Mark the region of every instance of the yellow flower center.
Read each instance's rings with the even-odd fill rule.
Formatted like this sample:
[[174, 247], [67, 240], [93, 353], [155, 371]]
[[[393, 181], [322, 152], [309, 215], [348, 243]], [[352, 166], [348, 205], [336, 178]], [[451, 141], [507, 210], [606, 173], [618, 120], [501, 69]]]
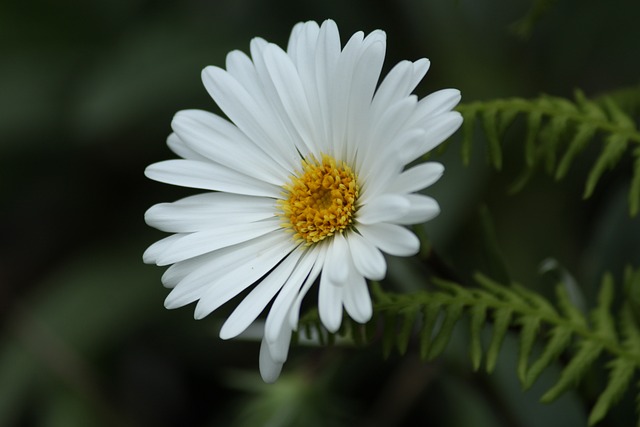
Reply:
[[290, 183], [284, 186], [286, 199], [278, 201], [282, 211], [281, 215], [286, 221], [284, 226], [291, 229], [295, 234], [294, 239], [310, 245], [333, 235], [337, 232], [341, 233], [352, 224], [359, 190], [356, 177], [351, 168], [342, 162], [338, 162], [330, 156], [324, 154], [320, 163], [313, 156], [310, 160], [302, 159], [302, 171], [291, 178]]

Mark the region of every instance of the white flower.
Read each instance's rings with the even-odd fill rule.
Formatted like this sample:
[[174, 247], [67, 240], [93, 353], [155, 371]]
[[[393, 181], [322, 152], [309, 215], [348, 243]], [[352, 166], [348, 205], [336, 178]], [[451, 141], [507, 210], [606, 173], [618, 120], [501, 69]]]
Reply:
[[380, 280], [386, 275], [386, 264], [382, 252], [397, 256], [413, 256], [419, 249], [419, 239], [403, 225], [425, 222], [440, 213], [436, 200], [417, 192], [433, 184], [443, 173], [443, 165], [432, 162], [404, 168], [448, 138], [463, 122], [459, 113], [450, 110], [460, 101], [459, 90], [443, 89], [420, 100], [410, 94], [429, 69], [429, 60], [403, 61], [393, 68], [376, 89], [386, 49], [386, 33], [377, 30], [366, 36], [356, 32], [342, 49], [336, 24], [328, 19], [320, 27], [314, 21], [295, 25], [286, 51], [257, 37], [250, 42], [251, 58], [238, 50], [227, 54], [226, 70], [211, 65], [201, 72], [204, 86], [229, 120], [205, 111], [189, 110], [176, 113], [167, 145], [183, 159], [158, 162], [144, 171], [152, 180], [210, 191], [170, 203], [155, 204], [145, 214], [147, 224], [173, 234], [153, 244], [144, 254], [145, 262], [169, 267], [161, 280], [171, 290], [164, 305], [171, 309], [197, 301], [194, 318], [203, 318], [249, 287], [253, 288], [224, 323], [219, 335], [226, 340], [243, 332], [273, 299], [266, 321], [260, 356], [260, 370], [265, 381], [275, 381], [287, 356], [291, 333], [297, 326], [301, 300], [319, 277], [319, 316], [329, 332], [339, 329], [344, 309], [355, 321], [366, 323], [372, 316], [372, 304], [365, 279]]

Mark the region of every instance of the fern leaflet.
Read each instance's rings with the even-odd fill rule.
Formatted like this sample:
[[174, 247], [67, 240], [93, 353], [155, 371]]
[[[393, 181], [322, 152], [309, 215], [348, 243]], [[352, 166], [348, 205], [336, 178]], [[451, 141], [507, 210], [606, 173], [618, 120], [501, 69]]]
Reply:
[[[466, 315], [470, 323], [470, 356], [473, 369], [478, 370], [484, 356], [486, 371], [491, 372], [496, 365], [502, 343], [509, 330], [518, 330], [520, 340], [517, 373], [524, 388], [529, 388], [550, 365], [563, 353], [568, 355], [568, 361], [556, 383], [540, 398], [544, 402], [553, 401], [568, 389], [575, 386], [600, 357], [608, 357], [608, 382], [598, 397], [589, 417], [590, 426], [603, 419], [612, 405], [628, 390], [636, 371], [640, 368], [640, 330], [631, 299], [627, 297], [617, 317], [613, 315], [614, 282], [611, 274], [604, 275], [596, 307], [587, 316], [573, 305], [562, 282], [557, 288], [557, 307], [542, 296], [519, 285], [504, 286], [479, 273], [475, 278], [480, 287], [468, 288], [452, 282], [434, 278], [437, 290], [403, 294], [385, 293], [377, 282], [372, 285], [378, 328], [382, 323], [383, 331], [377, 334], [367, 325], [368, 333], [362, 334], [362, 326], [348, 319], [340, 333], [359, 337], [353, 342], [370, 343], [381, 336], [384, 356], [388, 357], [395, 347], [402, 355], [406, 352], [412, 340], [417, 340], [421, 357], [425, 360], [432, 360], [444, 351], [458, 322]], [[625, 276], [626, 293], [640, 285], [640, 272], [629, 269]], [[481, 333], [488, 319], [493, 326], [493, 333], [487, 349], [483, 349]], [[301, 318], [301, 326], [321, 325], [316, 310]], [[535, 342], [542, 343], [542, 351], [531, 361]]]
[[[636, 102], [640, 95], [637, 88], [621, 91], [595, 100], [588, 100], [582, 92], [577, 91], [574, 100], [544, 95], [534, 99], [515, 98], [473, 102], [459, 105], [458, 109], [464, 117], [462, 149], [462, 158], [465, 163], [470, 162], [472, 142], [477, 120], [481, 122], [483, 131], [488, 142], [488, 156], [495, 169], [502, 168], [503, 158], [502, 147], [508, 127], [520, 116], [525, 118], [526, 129], [523, 145], [525, 170], [514, 186], [514, 191], [520, 189], [532, 175], [534, 170], [541, 167], [557, 179], [564, 178], [577, 155], [584, 151], [592, 140], [600, 136], [603, 142], [601, 151], [587, 178], [583, 196], [588, 199], [593, 193], [597, 184], [606, 171], [615, 168], [629, 150], [634, 160], [633, 173], [629, 195], [630, 214], [636, 215], [640, 209], [640, 137], [640, 131], [630, 115], [638, 112]], [[633, 144], [637, 145], [634, 150], [628, 148]]]

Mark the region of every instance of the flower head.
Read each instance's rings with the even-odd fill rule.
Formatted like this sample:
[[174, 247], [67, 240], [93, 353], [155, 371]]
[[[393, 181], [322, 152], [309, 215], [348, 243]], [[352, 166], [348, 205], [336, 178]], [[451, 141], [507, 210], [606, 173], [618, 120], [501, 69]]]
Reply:
[[265, 381], [275, 381], [286, 359], [292, 330], [296, 329], [302, 299], [319, 277], [319, 316], [329, 332], [339, 329], [344, 311], [355, 320], [364, 323], [372, 317], [372, 305], [365, 279], [381, 280], [387, 271], [383, 253], [399, 256], [412, 256], [419, 250], [419, 239], [404, 226], [424, 222], [440, 213], [436, 200], [417, 192], [433, 184], [443, 173], [443, 165], [432, 162], [406, 167], [446, 139], [461, 125], [462, 117], [451, 109], [460, 101], [457, 89], [440, 90], [420, 100], [410, 93], [429, 70], [429, 60], [401, 61], [377, 86], [385, 53], [385, 33], [377, 30], [366, 36], [356, 32], [342, 48], [337, 27], [330, 19], [320, 26], [313, 21], [295, 25], [286, 51], [257, 37], [251, 41], [251, 57], [237, 50], [227, 54], [226, 69], [210, 66], [202, 71], [204, 86], [229, 120], [205, 111], [189, 110], [176, 113], [167, 145], [182, 159], [165, 161], [149, 166], [144, 173], [153, 180], [181, 186], [203, 189], [207, 192], [151, 207], [144, 216], [149, 225], [173, 234], [151, 245], [144, 254], [145, 262], [170, 266], [162, 277], [163, 284], [172, 289], [165, 301], [166, 308], [177, 308], [196, 301], [195, 317], [201, 319], [246, 289], [253, 287], [225, 322], [219, 334], [224, 339], [235, 337], [246, 329], [273, 299], [266, 321], [259, 366]]

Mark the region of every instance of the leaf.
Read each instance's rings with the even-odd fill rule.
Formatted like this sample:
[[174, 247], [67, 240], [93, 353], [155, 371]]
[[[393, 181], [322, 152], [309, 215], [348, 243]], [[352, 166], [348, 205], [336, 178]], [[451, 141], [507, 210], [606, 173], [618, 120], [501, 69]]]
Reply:
[[461, 147], [461, 153], [464, 166], [465, 165], [469, 165], [471, 157], [473, 136], [475, 127], [475, 110], [471, 109], [469, 113], [464, 114], [464, 120], [462, 126], [462, 133], [463, 137]]
[[488, 290], [492, 294], [503, 299], [508, 300], [512, 298], [515, 298], [514, 293], [504, 286], [500, 285], [499, 283], [480, 273], [475, 273], [474, 278], [480, 285]]
[[520, 112], [516, 109], [507, 109], [500, 111], [499, 116], [498, 114], [497, 127], [498, 135], [503, 135], [507, 130], [507, 129], [513, 122]]
[[594, 330], [602, 336], [617, 343], [617, 334], [615, 328], [615, 322], [611, 313], [611, 305], [614, 294], [614, 287], [612, 274], [608, 273], [604, 275], [598, 297], [598, 306], [592, 311], [591, 316], [594, 326]]
[[590, 426], [601, 420], [606, 414], [613, 403], [617, 402], [627, 389], [635, 371], [637, 365], [631, 360], [622, 358], [618, 358], [610, 362], [608, 366], [610, 369], [609, 380], [605, 389], [600, 395], [589, 416], [588, 422]]
[[586, 372], [603, 350], [603, 344], [591, 341], [581, 341], [579, 345], [579, 350], [572, 358], [568, 365], [564, 368], [557, 383], [541, 397], [541, 401], [547, 403], [554, 400], [568, 388], [578, 381]]
[[[556, 360], [574, 340], [577, 349], [561, 372], [557, 381], [540, 399], [546, 403], [554, 400], [585, 377], [601, 354], [607, 352], [612, 361], [607, 365], [610, 371], [607, 385], [598, 397], [589, 420], [594, 423], [603, 418], [608, 410], [625, 392], [636, 370], [640, 365], [640, 330], [636, 316], [633, 296], [640, 285], [640, 271], [627, 268], [624, 275], [625, 300], [619, 313], [619, 324], [616, 323], [612, 304], [614, 300], [614, 277], [608, 273], [603, 276], [596, 306], [590, 313], [591, 324], [576, 306], [581, 302], [572, 300], [566, 286], [562, 282], [557, 288], [556, 307], [536, 292], [518, 285], [506, 286], [480, 273], [473, 275], [481, 288], [468, 288], [451, 281], [434, 278], [432, 282], [438, 286], [438, 290], [399, 294], [385, 293], [378, 284], [371, 285], [376, 304], [374, 311], [376, 318], [370, 324], [382, 317], [384, 328], [382, 342], [384, 356], [388, 357], [395, 345], [401, 353], [406, 352], [415, 321], [421, 312], [422, 318], [419, 334], [420, 354], [423, 359], [433, 359], [444, 351], [460, 318], [465, 314], [470, 318], [470, 358], [474, 369], [478, 369], [484, 356], [488, 372], [494, 369], [507, 331], [513, 326], [520, 326], [517, 374], [524, 389], [529, 389], [549, 365]], [[494, 334], [483, 356], [482, 333], [486, 323], [492, 324]], [[531, 362], [533, 348], [538, 338], [542, 345], [542, 352]], [[373, 328], [366, 325], [366, 340], [374, 340]], [[343, 332], [356, 333], [352, 322], [345, 325]], [[311, 312], [319, 328], [321, 324], [316, 310]], [[537, 337], [541, 330], [547, 331], [546, 335]], [[302, 321], [308, 321], [309, 317], [305, 315]]]
[[610, 169], [616, 165], [624, 153], [627, 147], [628, 136], [621, 134], [612, 134], [607, 137], [602, 151], [594, 166], [591, 170], [588, 177], [583, 196], [585, 199], [591, 196], [602, 174], [608, 169]]
[[528, 363], [536, 337], [536, 335], [540, 327], [540, 317], [528, 316], [522, 315], [518, 322], [523, 326], [520, 332], [520, 340], [518, 361], [517, 370], [518, 376], [521, 382], [524, 383], [526, 379]]
[[527, 132], [525, 140], [525, 160], [528, 167], [531, 168], [535, 164], [536, 158], [536, 149], [535, 144], [542, 120], [542, 111], [534, 111], [528, 115], [527, 120]]
[[431, 338], [435, 324], [439, 314], [441, 307], [439, 304], [426, 304], [423, 310], [423, 325], [420, 332], [420, 355], [421, 359], [425, 360], [428, 358], [431, 345]]
[[536, 314], [540, 316], [544, 316], [548, 318], [554, 318], [558, 316], [557, 312], [551, 303], [541, 295], [537, 293], [527, 289], [520, 285], [514, 283], [513, 288], [528, 305], [536, 309]]
[[487, 312], [487, 306], [483, 304], [478, 304], [470, 307], [470, 335], [471, 339], [470, 348], [470, 355], [474, 371], [478, 370], [481, 364], [482, 354], [481, 333], [485, 323]]
[[431, 360], [438, 356], [445, 348], [450, 339], [455, 325], [462, 314], [463, 304], [459, 302], [448, 305], [444, 311], [444, 319], [441, 327], [433, 341], [428, 356], [428, 360]]
[[625, 272], [624, 289], [626, 302], [625, 306], [628, 307], [632, 314], [631, 316], [637, 325], [640, 325], [640, 269], [634, 272], [631, 268], [627, 268]]
[[603, 102], [613, 122], [623, 128], [631, 130], [635, 129], [635, 125], [632, 119], [626, 114], [621, 110], [617, 104], [611, 97], [605, 96], [603, 98]]
[[509, 308], [500, 308], [495, 311], [494, 328], [491, 342], [487, 354], [486, 369], [488, 373], [492, 372], [495, 367], [500, 349], [510, 323], [513, 311]]
[[586, 97], [582, 91], [578, 90], [575, 93], [575, 97], [578, 105], [583, 113], [592, 121], [606, 121], [607, 117], [605, 113], [600, 106], [596, 103], [586, 98]]
[[569, 344], [573, 331], [566, 327], [559, 325], [553, 328], [550, 333], [550, 338], [541, 355], [531, 366], [527, 372], [526, 379], [522, 386], [526, 389], [530, 388], [533, 383], [539, 377], [546, 367], [560, 355]]
[[402, 320], [402, 324], [399, 332], [397, 336], [397, 344], [399, 353], [403, 355], [406, 353], [415, 322], [418, 312], [416, 307], [411, 307], [401, 312]]
[[558, 180], [564, 177], [568, 171], [571, 164], [576, 155], [580, 152], [583, 151], [587, 144], [595, 135], [597, 127], [591, 123], [585, 122], [579, 125], [576, 132], [571, 141], [555, 173], [555, 179]]
[[558, 306], [563, 314], [575, 325], [582, 328], [586, 327], [586, 320], [582, 312], [576, 308], [575, 304], [569, 299], [569, 295], [566, 288], [562, 282], [556, 288], [557, 302]]
[[640, 355], [640, 330], [634, 318], [633, 310], [628, 303], [622, 307], [620, 318], [620, 324], [621, 334], [623, 338], [623, 344], [625, 349], [632, 354]]
[[535, 170], [534, 168], [524, 168], [521, 172], [519, 176], [515, 180], [508, 188], [508, 194], [512, 195], [517, 193], [521, 191], [526, 185], [534, 174]]
[[553, 116], [544, 130], [544, 134], [545, 136], [541, 144], [540, 151], [544, 156], [546, 172], [551, 175], [554, 173], [556, 166], [556, 155], [557, 148], [560, 144], [561, 138], [566, 130], [569, 117], [566, 115], [557, 115]]
[[637, 215], [640, 210], [640, 146], [633, 151], [634, 160], [633, 167], [633, 175], [630, 189], [628, 198], [629, 196], [630, 215], [633, 216]]
[[[593, 192], [597, 183], [605, 171], [616, 166], [625, 152], [629, 142], [640, 143], [640, 132], [629, 113], [640, 109], [640, 97], [636, 86], [630, 90], [614, 92], [609, 96], [602, 96], [596, 101], [590, 100], [579, 90], [575, 92], [575, 102], [569, 99], [544, 95], [531, 99], [516, 98], [498, 99], [458, 105], [457, 110], [461, 112], [465, 119], [463, 126], [462, 157], [465, 166], [471, 161], [472, 141], [475, 134], [475, 118], [480, 115], [487, 144], [487, 156], [495, 169], [501, 169], [503, 161], [502, 146], [507, 128], [520, 114], [526, 119], [525, 134], [521, 144], [526, 166], [510, 189], [511, 193], [519, 191], [528, 181], [538, 167], [543, 165], [546, 172], [559, 180], [566, 175], [575, 157], [587, 148], [588, 144], [598, 135], [603, 135], [604, 140], [601, 153], [588, 175], [585, 185], [584, 198], [588, 198]], [[630, 211], [634, 216], [640, 209], [640, 173], [635, 171], [629, 196]], [[564, 144], [568, 146], [558, 163], [561, 148]], [[634, 152], [636, 160], [640, 155]], [[640, 166], [635, 166], [636, 171], [640, 170]]]
[[502, 165], [502, 153], [499, 135], [498, 134], [498, 125], [496, 120], [497, 110], [496, 108], [488, 108], [482, 112], [483, 126], [489, 145], [489, 154], [494, 167], [498, 170], [500, 170]]

